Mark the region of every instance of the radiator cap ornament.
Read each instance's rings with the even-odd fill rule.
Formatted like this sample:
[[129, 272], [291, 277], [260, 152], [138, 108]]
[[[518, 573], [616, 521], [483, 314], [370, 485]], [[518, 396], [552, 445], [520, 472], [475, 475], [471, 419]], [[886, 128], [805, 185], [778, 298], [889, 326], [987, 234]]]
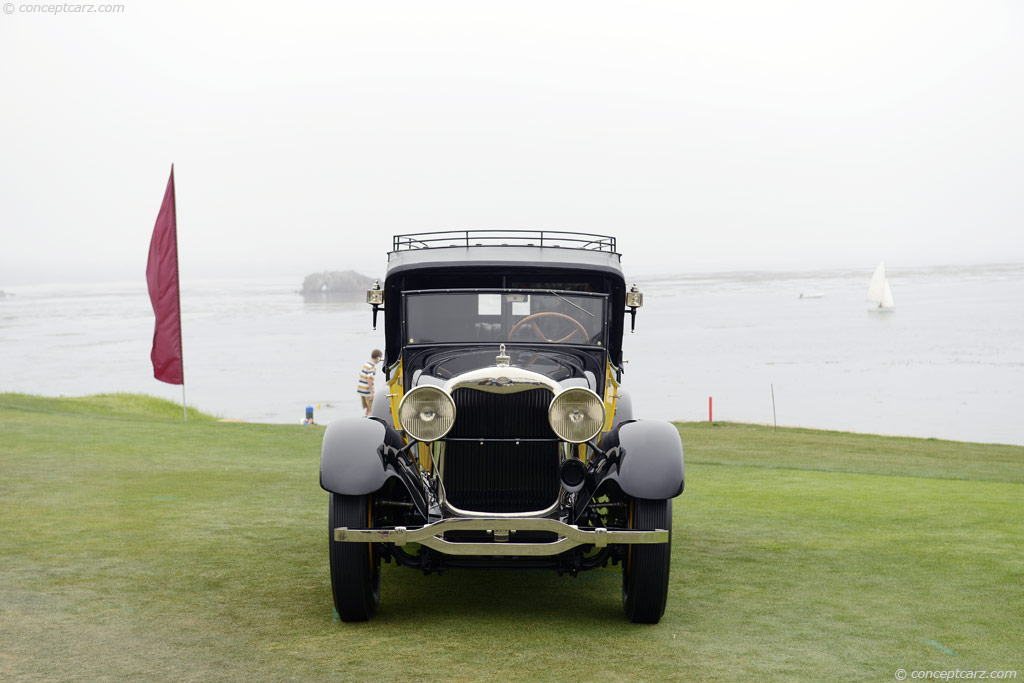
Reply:
[[499, 354], [496, 358], [496, 367], [509, 367], [511, 358], [506, 354], [505, 349], [505, 345], [501, 343]]

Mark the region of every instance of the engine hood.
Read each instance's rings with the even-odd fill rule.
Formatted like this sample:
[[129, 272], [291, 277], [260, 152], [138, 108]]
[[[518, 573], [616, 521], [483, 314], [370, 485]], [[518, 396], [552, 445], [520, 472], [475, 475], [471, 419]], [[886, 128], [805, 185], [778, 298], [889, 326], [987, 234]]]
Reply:
[[509, 358], [507, 366], [499, 366], [497, 359], [501, 349], [498, 344], [481, 345], [460, 345], [426, 348], [406, 347], [405, 352], [404, 367], [407, 389], [423, 384], [446, 386], [449, 390], [472, 384], [477, 388], [498, 393], [509, 393], [545, 386], [553, 391], [572, 386], [582, 386], [601, 393], [604, 375], [605, 352], [564, 346], [540, 345], [506, 345], [505, 353]]
[[473, 370], [450, 379], [444, 384], [445, 391], [449, 393], [461, 388], [471, 388], [492, 393], [514, 393], [541, 388], [548, 388], [552, 393], [556, 393], [562, 389], [562, 385], [549, 377], [529, 370], [513, 367], [499, 366]]

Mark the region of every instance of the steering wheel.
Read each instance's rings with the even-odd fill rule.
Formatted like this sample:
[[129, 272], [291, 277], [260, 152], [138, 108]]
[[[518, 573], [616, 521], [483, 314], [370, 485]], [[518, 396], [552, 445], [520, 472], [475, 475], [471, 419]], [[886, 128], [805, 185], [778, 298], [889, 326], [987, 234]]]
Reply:
[[[512, 338], [520, 327], [529, 322], [537, 338], [543, 341], [554, 343], [562, 343], [567, 341], [580, 332], [585, 340], [587, 337], [587, 330], [580, 322], [571, 316], [557, 312], [547, 311], [549, 312], [540, 312], [526, 316], [515, 323], [508, 335], [508, 339], [512, 341]], [[552, 317], [566, 320], [573, 324], [574, 328], [563, 338], [556, 340], [546, 338], [540, 329], [536, 321], [541, 318]]]

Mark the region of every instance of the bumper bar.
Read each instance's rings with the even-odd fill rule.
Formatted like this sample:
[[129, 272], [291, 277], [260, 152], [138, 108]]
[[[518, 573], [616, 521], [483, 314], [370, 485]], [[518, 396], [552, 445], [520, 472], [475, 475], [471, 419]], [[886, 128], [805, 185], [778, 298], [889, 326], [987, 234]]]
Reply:
[[[649, 531], [607, 529], [603, 528], [584, 529], [552, 519], [542, 518], [449, 518], [415, 528], [399, 527], [392, 529], [357, 529], [342, 527], [334, 528], [333, 539], [338, 542], [392, 543], [399, 547], [409, 543], [417, 543], [448, 555], [531, 556], [552, 556], [581, 545], [592, 545], [599, 548], [612, 544], [646, 544], [665, 543], [669, 541], [669, 531], [660, 529]], [[455, 531], [487, 531], [494, 534], [494, 542], [456, 542], [445, 540], [442, 534]], [[517, 543], [508, 541], [518, 531], [541, 531], [554, 532], [558, 537], [556, 541], [535, 543]]]

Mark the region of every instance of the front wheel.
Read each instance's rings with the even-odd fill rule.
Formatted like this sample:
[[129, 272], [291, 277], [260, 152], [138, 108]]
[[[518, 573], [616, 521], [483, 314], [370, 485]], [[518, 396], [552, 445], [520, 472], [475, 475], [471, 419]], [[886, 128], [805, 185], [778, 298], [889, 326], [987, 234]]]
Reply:
[[671, 500], [656, 500], [632, 498], [630, 502], [630, 528], [640, 530], [665, 529], [669, 531], [669, 541], [663, 544], [638, 544], [630, 546], [623, 567], [623, 604], [626, 615], [633, 623], [659, 623], [666, 607], [671, 556], [671, 535], [672, 513]]
[[371, 543], [338, 542], [334, 540], [334, 529], [338, 527], [359, 528], [372, 528], [371, 506], [372, 502], [370, 496], [353, 496], [331, 493], [329, 503], [329, 548], [331, 583], [335, 607], [341, 620], [345, 622], [366, 621], [374, 615], [379, 604], [380, 586], [380, 559]]

